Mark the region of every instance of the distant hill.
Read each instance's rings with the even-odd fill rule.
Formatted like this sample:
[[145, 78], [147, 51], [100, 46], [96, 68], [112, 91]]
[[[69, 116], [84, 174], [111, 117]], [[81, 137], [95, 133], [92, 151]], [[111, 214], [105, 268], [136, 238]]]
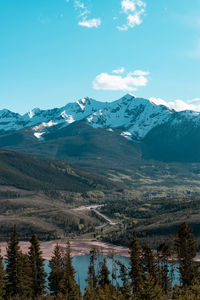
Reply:
[[43, 159], [11, 151], [4, 150], [0, 149], [0, 185], [12, 186], [23, 189], [30, 190], [61, 190], [77, 192], [82, 192], [97, 189], [108, 189], [113, 187], [113, 184], [106, 179], [90, 171], [84, 170], [79, 167], [73, 166], [66, 163], [51, 159]]
[[80, 212], [75, 211], [71, 208], [75, 206], [87, 205], [91, 202], [102, 202], [120, 185], [116, 185], [107, 179], [97, 174], [90, 170], [85, 169], [53, 159], [46, 159], [3, 149], [0, 149], [0, 240], [4, 241], [8, 239], [12, 225], [16, 224], [19, 234], [20, 239], [25, 240], [30, 239], [31, 234], [37, 233], [40, 239], [45, 240], [60, 238], [67, 236], [73, 237], [77, 235], [93, 231], [95, 226], [100, 225], [99, 221], [91, 216]]

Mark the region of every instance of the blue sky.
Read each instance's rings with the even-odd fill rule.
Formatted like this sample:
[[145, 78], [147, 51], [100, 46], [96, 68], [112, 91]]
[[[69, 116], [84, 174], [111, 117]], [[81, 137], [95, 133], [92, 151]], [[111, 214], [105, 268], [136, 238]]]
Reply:
[[200, 104], [200, 0], [194, 0], [181, 0], [68, 0], [0, 0], [0, 109], [7, 108], [17, 112], [24, 113], [34, 107], [39, 107], [43, 109], [62, 106], [85, 96], [89, 96], [102, 101], [110, 101], [119, 98], [127, 92], [131, 92], [140, 97], [158, 97], [171, 102], [180, 99], [187, 102]]

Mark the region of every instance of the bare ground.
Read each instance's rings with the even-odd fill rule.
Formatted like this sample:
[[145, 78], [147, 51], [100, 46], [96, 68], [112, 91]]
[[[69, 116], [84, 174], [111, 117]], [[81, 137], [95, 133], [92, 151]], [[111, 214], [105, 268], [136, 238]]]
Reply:
[[[103, 254], [109, 254], [114, 253], [114, 254], [128, 257], [129, 256], [129, 252], [127, 251], [130, 249], [121, 246], [117, 246], [93, 240], [81, 241], [83, 240], [74, 240], [70, 241], [71, 246], [72, 256], [79, 256], [87, 254], [89, 254], [90, 250], [94, 248], [98, 251]], [[57, 241], [40, 242], [41, 248], [41, 250], [43, 254], [43, 258], [48, 260], [51, 258], [53, 251], [54, 248], [57, 243], [62, 247], [65, 247], [65, 243], [59, 240], [55, 240]], [[29, 248], [30, 244], [29, 242], [20, 242], [20, 247], [23, 253], [27, 253]], [[1, 242], [0, 245], [1, 250], [1, 254], [4, 258], [6, 255], [6, 251], [7, 243], [5, 242]]]

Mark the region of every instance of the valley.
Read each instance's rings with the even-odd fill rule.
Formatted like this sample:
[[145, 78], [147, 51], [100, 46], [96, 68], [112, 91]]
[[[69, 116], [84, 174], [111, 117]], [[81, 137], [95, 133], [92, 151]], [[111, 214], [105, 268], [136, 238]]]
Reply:
[[[40, 239], [44, 241], [63, 238], [104, 241], [127, 246], [134, 232], [142, 239], [145, 238], [155, 245], [164, 240], [169, 233], [175, 233], [179, 224], [185, 220], [191, 225], [197, 237], [200, 232], [199, 226], [200, 206], [199, 198], [200, 190], [200, 159], [197, 135], [200, 129], [199, 114], [189, 111], [177, 112], [161, 105], [157, 105], [149, 100], [138, 98], [128, 94], [116, 101], [109, 103], [102, 103], [89, 98], [81, 99], [62, 108], [44, 111], [37, 109], [23, 116], [4, 110], [0, 112], [0, 124], [1, 128], [0, 141], [0, 226], [1, 230], [0, 237], [2, 241], [6, 240], [11, 226], [16, 224], [20, 233], [20, 239], [27, 240], [33, 232], [37, 233]], [[79, 209], [80, 207], [89, 208], [95, 209]]]

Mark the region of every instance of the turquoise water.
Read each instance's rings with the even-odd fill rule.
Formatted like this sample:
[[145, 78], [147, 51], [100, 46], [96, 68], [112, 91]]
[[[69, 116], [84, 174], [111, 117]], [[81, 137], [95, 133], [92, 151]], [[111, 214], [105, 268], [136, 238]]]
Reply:
[[[85, 255], [81, 256], [77, 256], [73, 258], [73, 265], [76, 271], [76, 280], [79, 285], [82, 292], [84, 292], [84, 290], [87, 284], [86, 282], [88, 270], [89, 263], [90, 259], [90, 255]], [[169, 271], [171, 271], [172, 280], [173, 284], [179, 284], [179, 280], [178, 265], [177, 263], [175, 264], [169, 264]], [[129, 258], [121, 256], [116, 255], [114, 260], [120, 260], [128, 269], [129, 267]], [[109, 269], [110, 273], [112, 273], [113, 265], [112, 267], [112, 262], [108, 257], [107, 261], [107, 265]], [[99, 262], [103, 260], [106, 256], [102, 255], [98, 255], [97, 258], [97, 262]], [[48, 274], [50, 271], [48, 264], [48, 261], [45, 261], [45, 269]], [[116, 275], [119, 275], [119, 267], [116, 271]], [[120, 285], [121, 283], [119, 279], [118, 278], [117, 281]], [[116, 281], [114, 281], [113, 284], [116, 284]]]
[[[84, 255], [82, 256], [75, 256], [73, 259], [73, 265], [76, 271], [76, 280], [80, 287], [82, 293], [84, 290], [87, 285], [86, 281], [88, 274], [88, 268], [90, 259], [90, 255]], [[171, 271], [169, 275], [171, 275], [173, 284], [179, 284], [180, 280], [179, 278], [180, 278], [178, 271], [178, 265], [177, 263], [175, 264], [169, 264], [169, 271]], [[109, 258], [108, 256], [102, 255], [97, 255], [97, 264], [102, 261], [106, 256], [107, 260], [107, 265], [111, 274], [112, 274], [113, 267], [112, 262]], [[115, 260], [118, 260], [122, 262], [128, 269], [129, 267], [129, 258], [117, 255], [115, 255]], [[49, 261], [45, 260], [45, 270], [48, 275], [50, 271], [49, 265]], [[114, 284], [118, 283], [120, 286], [121, 282], [118, 278], [116, 283], [116, 280], [114, 280], [113, 283]], [[116, 270], [116, 275], [119, 276], [119, 266]], [[4, 259], [4, 263], [6, 266], [6, 262]], [[110, 275], [110, 279], [112, 280], [111, 277]], [[48, 283], [47, 281], [47, 285], [48, 287]]]
[[[73, 259], [73, 265], [76, 271], [76, 275], [75, 275], [77, 283], [79, 284], [82, 293], [84, 290], [87, 284], [86, 281], [88, 274], [88, 268], [90, 259], [90, 255], [84, 255], [82, 256], [75, 256]], [[110, 273], [112, 273], [113, 266], [112, 265], [112, 261], [106, 256], [102, 255], [98, 255], [97, 258], [97, 264], [101, 261], [106, 257], [108, 258], [107, 260], [107, 265], [109, 269]], [[129, 265], [129, 260], [128, 258], [117, 255], [115, 256], [115, 260], [120, 260], [127, 268]], [[48, 261], [45, 261], [45, 270], [48, 275], [50, 271], [50, 270]], [[118, 267], [116, 271], [117, 277], [119, 274], [119, 268]], [[117, 282], [120, 284], [121, 284], [120, 280], [118, 278]], [[116, 280], [112, 283], [116, 284]]]

